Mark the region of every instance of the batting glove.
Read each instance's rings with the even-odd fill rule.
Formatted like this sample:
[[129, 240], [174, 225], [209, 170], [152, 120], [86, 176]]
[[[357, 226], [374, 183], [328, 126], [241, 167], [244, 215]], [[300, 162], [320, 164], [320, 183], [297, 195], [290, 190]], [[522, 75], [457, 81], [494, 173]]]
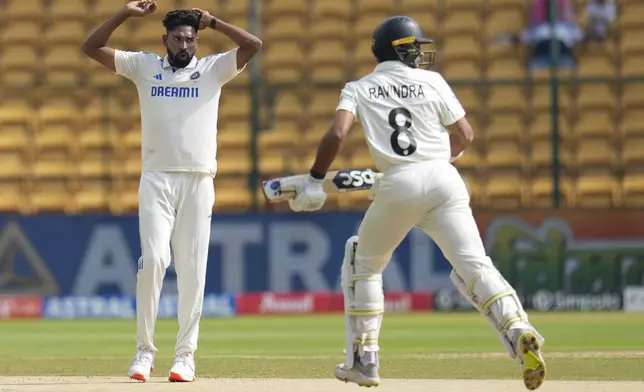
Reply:
[[327, 196], [323, 189], [323, 184], [324, 180], [318, 180], [309, 175], [296, 190], [297, 193], [295, 198], [288, 201], [291, 210], [295, 212], [308, 211], [315, 211], [321, 209], [326, 201]]

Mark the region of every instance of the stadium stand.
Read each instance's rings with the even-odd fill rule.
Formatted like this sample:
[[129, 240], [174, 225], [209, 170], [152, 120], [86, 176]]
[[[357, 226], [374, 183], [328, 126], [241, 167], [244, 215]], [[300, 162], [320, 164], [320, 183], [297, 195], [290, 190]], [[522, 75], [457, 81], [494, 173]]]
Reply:
[[[342, 84], [373, 70], [374, 62], [369, 48], [373, 29], [383, 18], [395, 14], [412, 14], [436, 42], [438, 53], [435, 69], [445, 74], [468, 113], [477, 137], [474, 145], [457, 164], [470, 188], [474, 207], [548, 207], [552, 198], [552, 97], [549, 85], [537, 83], [535, 77], [549, 73], [527, 74], [524, 50], [491, 43], [495, 34], [520, 31], [527, 23], [527, 0], [264, 0], [260, 6], [261, 34], [265, 44], [261, 57], [262, 92], [273, 97], [261, 99], [260, 122], [265, 126], [258, 136], [260, 177], [305, 172], [313, 159], [318, 140], [330, 124]], [[83, 212], [108, 210], [114, 213], [135, 212], [140, 159], [140, 119], [136, 92], [131, 84], [83, 57], [77, 47], [89, 30], [116, 10], [113, 0], [2, 0], [0, 10], [8, 22], [0, 29], [0, 129], [0, 210], [33, 213], [41, 211]], [[565, 74], [557, 98], [562, 206], [592, 208], [644, 205], [644, 82], [616, 82], [617, 77], [641, 76], [644, 59], [644, 29], [640, 19], [644, 5], [637, 1], [620, 1], [619, 19], [609, 40], [599, 49], [578, 51], [578, 77], [601, 77], [607, 80], [586, 83]], [[220, 104], [219, 171], [216, 184], [218, 210], [243, 210], [250, 206], [254, 190], [249, 190], [247, 175], [252, 167], [250, 121], [250, 68], [224, 88]], [[247, 0], [158, 0], [158, 13], [150, 18], [129, 21], [115, 33], [110, 43], [122, 49], [142, 49], [163, 54], [161, 20], [166, 11], [180, 7], [208, 8], [224, 19], [248, 29]], [[358, 123], [349, 137], [334, 167], [372, 166]], [[201, 34], [199, 55], [230, 49], [232, 44], [217, 34]], [[367, 194], [359, 193], [330, 197], [329, 206], [335, 208], [364, 208]], [[515, 84], [497, 84], [496, 79], [523, 78]], [[584, 1], [575, 1], [581, 23]], [[459, 83], [459, 79], [469, 79], [477, 83]]]

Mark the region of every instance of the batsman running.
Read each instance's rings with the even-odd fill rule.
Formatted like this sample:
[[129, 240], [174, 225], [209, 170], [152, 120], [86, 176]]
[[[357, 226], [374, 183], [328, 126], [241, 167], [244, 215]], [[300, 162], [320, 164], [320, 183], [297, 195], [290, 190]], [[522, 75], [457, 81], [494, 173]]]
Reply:
[[420, 68], [434, 64], [435, 51], [422, 46], [434, 42], [424, 37], [417, 21], [404, 15], [386, 18], [373, 33], [372, 51], [378, 63], [373, 72], [358, 80], [347, 83], [341, 92], [333, 124], [320, 142], [316, 158], [307, 178], [296, 188], [296, 197], [288, 201], [292, 211], [311, 211], [321, 209], [327, 197], [322, 187], [323, 180], [355, 119], [360, 119], [374, 164], [384, 176], [372, 189], [372, 201], [359, 227], [358, 234], [347, 240], [341, 275], [345, 304], [346, 333], [346, 363], [336, 366], [335, 378], [367, 387], [379, 385], [379, 337], [384, 309], [382, 274], [394, 251], [413, 227], [419, 227], [436, 242], [453, 267], [450, 277], [454, 285], [482, 314], [497, 333], [511, 357], [520, 361], [524, 383], [529, 390], [538, 389], [546, 377], [546, 366], [540, 350], [545, 340], [531, 324], [514, 289], [499, 272], [486, 254], [470, 205], [469, 193], [457, 170], [452, 164], [472, 142], [473, 132], [465, 116], [465, 111], [441, 74]]
[[[84, 53], [117, 74], [131, 80], [137, 87], [141, 111], [142, 139], [142, 171], [139, 188], [139, 226], [142, 254], [138, 266], [136, 297], [137, 319], [137, 352], [128, 372], [130, 378], [147, 382], [154, 365], [155, 347], [153, 339], [161, 291], [166, 270], [170, 265], [172, 251], [177, 276], [179, 329], [175, 349], [175, 360], [169, 374], [169, 381], [188, 382], [195, 380], [194, 354], [197, 344], [204, 293], [212, 211], [215, 198], [213, 180], [217, 170], [217, 122], [221, 87], [232, 80], [260, 50], [262, 43], [258, 38], [199, 9], [175, 10], [168, 13], [163, 20], [165, 32], [162, 39], [168, 53], [161, 57], [154, 53], [117, 50], [107, 46], [108, 39], [121, 24], [131, 17], [144, 17], [157, 11], [154, 1], [131, 1], [90, 34], [82, 46]], [[228, 52], [197, 58], [198, 30], [215, 29], [230, 39], [238, 46]]]

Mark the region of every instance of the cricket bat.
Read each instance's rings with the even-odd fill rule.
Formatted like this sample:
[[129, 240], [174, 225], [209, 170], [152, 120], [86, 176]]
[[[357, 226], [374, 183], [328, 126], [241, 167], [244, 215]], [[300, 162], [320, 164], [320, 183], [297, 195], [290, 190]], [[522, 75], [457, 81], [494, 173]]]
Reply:
[[[327, 172], [323, 184], [324, 191], [328, 193], [334, 193], [366, 190], [371, 189], [374, 184], [382, 175], [382, 173], [375, 172], [370, 169], [361, 169], [355, 168], [353, 169], [339, 170]], [[273, 203], [285, 201], [292, 199], [296, 196], [296, 187], [302, 185], [302, 180], [306, 178], [309, 174], [302, 174], [293, 176], [281, 177], [272, 179], [262, 182], [262, 190], [267, 202]]]

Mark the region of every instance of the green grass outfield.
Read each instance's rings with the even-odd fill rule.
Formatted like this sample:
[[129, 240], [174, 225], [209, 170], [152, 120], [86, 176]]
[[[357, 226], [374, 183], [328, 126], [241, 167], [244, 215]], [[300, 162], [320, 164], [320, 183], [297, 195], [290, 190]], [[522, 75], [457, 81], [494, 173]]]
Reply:
[[[329, 315], [241, 317], [229, 319], [202, 319], [197, 363], [199, 377], [236, 378], [330, 378], [335, 364], [343, 361], [344, 326], [342, 314]], [[385, 316], [381, 339], [381, 377], [395, 379], [514, 379], [518, 377], [519, 365], [507, 357], [502, 345], [487, 323], [476, 313], [389, 314]], [[135, 350], [135, 324], [134, 320], [12, 321], [2, 320], [0, 324], [0, 375], [9, 376], [124, 376]], [[531, 313], [531, 320], [548, 340], [543, 350], [549, 366], [548, 380], [644, 380], [644, 314], [615, 313]], [[160, 376], [167, 373], [172, 361], [177, 325], [176, 320], [161, 320], [157, 327], [156, 342], [159, 349], [156, 364]]]

